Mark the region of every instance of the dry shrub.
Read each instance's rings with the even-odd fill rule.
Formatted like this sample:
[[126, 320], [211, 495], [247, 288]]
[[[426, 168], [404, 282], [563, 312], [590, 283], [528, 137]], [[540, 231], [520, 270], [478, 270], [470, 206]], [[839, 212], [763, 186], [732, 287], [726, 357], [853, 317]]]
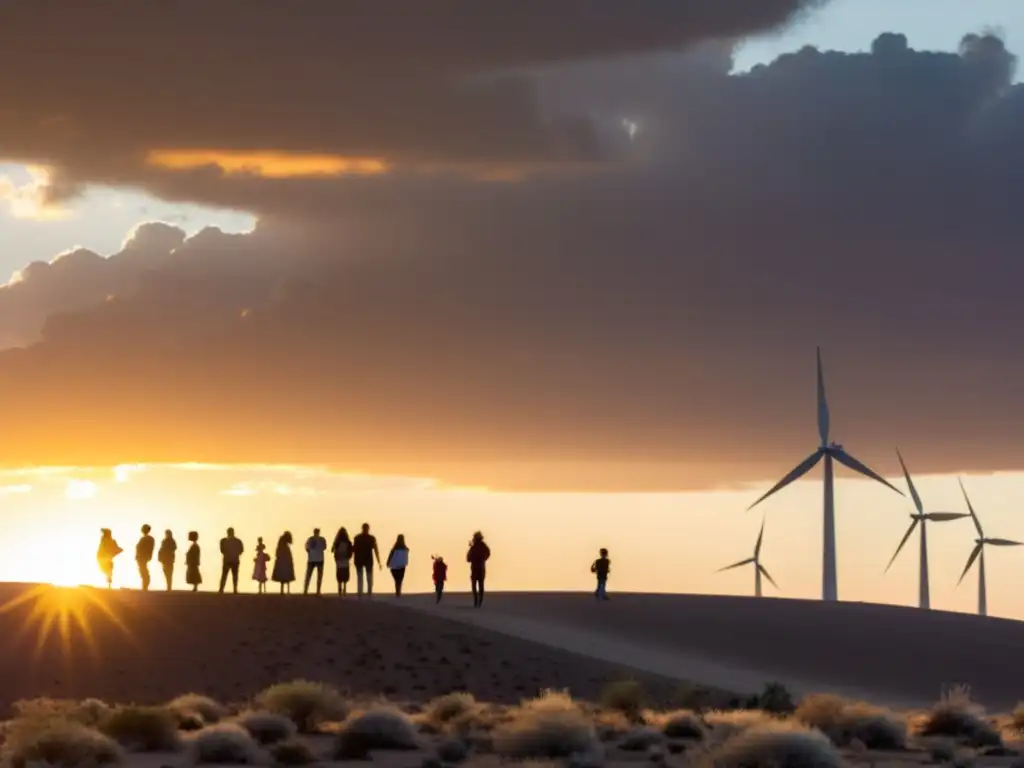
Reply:
[[635, 680], [628, 679], [611, 682], [603, 689], [600, 698], [600, 705], [606, 709], [622, 712], [625, 716], [636, 721], [645, 705], [647, 695], [641, 683]]
[[236, 722], [243, 728], [258, 742], [263, 745], [271, 744], [287, 740], [295, 735], [297, 728], [290, 718], [283, 715], [270, 712], [252, 711], [240, 714]]
[[227, 716], [227, 709], [222, 704], [207, 696], [196, 693], [188, 693], [177, 697], [167, 703], [167, 707], [179, 721], [192, 717], [197, 717], [204, 725], [215, 724]]
[[416, 727], [404, 713], [394, 708], [380, 707], [356, 714], [347, 720], [338, 735], [335, 747], [335, 758], [340, 760], [365, 758], [371, 750], [414, 750], [419, 747]]
[[471, 693], [458, 691], [449, 693], [434, 699], [427, 704], [424, 715], [427, 720], [436, 725], [441, 726], [457, 719], [461, 719], [477, 710], [478, 706], [475, 698]]
[[701, 757], [697, 764], [699, 768], [842, 768], [843, 760], [833, 743], [821, 732], [790, 721], [775, 720], [764, 721], [737, 734]]
[[665, 736], [658, 730], [648, 727], [637, 727], [627, 732], [617, 746], [624, 751], [646, 751], [653, 747], [662, 745], [665, 740]]
[[1009, 726], [1015, 733], [1024, 735], [1024, 702], [1019, 702], [1014, 709], [1011, 715]]
[[80, 701], [71, 699], [32, 698], [15, 701], [12, 705], [12, 710], [16, 718], [31, 719], [56, 718], [71, 720], [90, 727], [96, 727], [111, 711], [111, 707], [99, 699], [91, 698]]
[[314, 732], [322, 722], [334, 720], [344, 720], [348, 711], [347, 703], [341, 693], [333, 686], [323, 683], [299, 679], [290, 682], [273, 685], [258, 694], [255, 701], [259, 709], [289, 717], [302, 733]]
[[119, 745], [112, 739], [80, 722], [53, 716], [45, 716], [17, 720], [7, 724], [2, 752], [5, 763], [15, 768], [22, 768], [33, 763], [62, 768], [90, 768], [120, 763], [124, 756]]
[[275, 763], [286, 766], [307, 765], [316, 761], [316, 756], [311, 749], [305, 742], [293, 737], [275, 743], [270, 749], [270, 753]]
[[167, 707], [127, 705], [114, 708], [100, 723], [99, 730], [130, 751], [147, 752], [174, 751], [180, 747], [176, 718]]
[[651, 713], [647, 718], [649, 723], [660, 730], [668, 739], [703, 739], [707, 730], [701, 718], [692, 711], [683, 709], [660, 713]]
[[711, 730], [709, 735], [712, 741], [719, 743], [745, 731], [752, 727], [765, 725], [769, 727], [778, 720], [770, 715], [759, 710], [714, 710], [704, 714], [704, 719]]
[[620, 738], [630, 731], [633, 727], [629, 720], [622, 712], [616, 711], [606, 712], [597, 710], [591, 717], [601, 741], [609, 741]]
[[975, 747], [1002, 746], [1002, 738], [996, 727], [987, 717], [983, 708], [971, 699], [969, 686], [957, 686], [947, 691], [925, 716], [920, 727], [920, 736], [943, 736], [953, 738]]
[[495, 750], [502, 756], [514, 758], [566, 758], [578, 753], [589, 753], [599, 750], [599, 743], [591, 720], [581, 708], [565, 692], [545, 691], [536, 699], [524, 701], [512, 719], [495, 730]]
[[851, 701], [832, 694], [814, 694], [803, 699], [795, 712], [795, 718], [806, 725], [821, 730], [838, 746], [845, 747], [857, 740], [867, 748], [874, 750], [900, 750], [906, 748], [907, 736], [907, 724], [905, 719], [888, 710], [858, 701]]
[[195, 732], [191, 737], [191, 751], [194, 762], [200, 764], [258, 765], [268, 763], [268, 756], [246, 730], [237, 724], [229, 723], [217, 723]]

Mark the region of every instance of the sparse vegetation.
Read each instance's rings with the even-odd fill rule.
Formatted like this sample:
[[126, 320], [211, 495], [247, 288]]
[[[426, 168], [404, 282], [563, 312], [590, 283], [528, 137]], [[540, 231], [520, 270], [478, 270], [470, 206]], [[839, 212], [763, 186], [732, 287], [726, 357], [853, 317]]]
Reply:
[[177, 697], [167, 703], [167, 707], [179, 721], [187, 721], [196, 716], [204, 725], [215, 724], [227, 716], [227, 709], [217, 701], [207, 696], [196, 693], [189, 693]]
[[704, 714], [704, 720], [711, 729], [710, 736], [712, 741], [719, 743], [747, 730], [752, 727], [771, 724], [777, 719], [759, 710], [731, 710], [727, 711], [715, 710]]
[[700, 758], [697, 763], [700, 768], [843, 768], [842, 758], [833, 744], [823, 733], [791, 721], [776, 720], [766, 720], [735, 735]]
[[474, 697], [471, 693], [459, 691], [449, 693], [434, 699], [427, 706], [424, 714], [427, 720], [437, 726], [442, 726], [454, 720], [462, 718], [476, 711], [478, 705]]
[[968, 686], [957, 686], [946, 692], [927, 714], [921, 724], [920, 731], [921, 736], [943, 736], [952, 738], [974, 747], [1002, 746], [1002, 739], [998, 730], [985, 714], [984, 708], [972, 700]]
[[104, 702], [98, 699], [90, 698], [81, 701], [70, 699], [35, 698], [19, 700], [12, 704], [12, 710], [16, 718], [29, 719], [59, 718], [73, 721], [91, 727], [97, 726], [109, 713], [111, 708]]
[[54, 716], [35, 716], [14, 721], [6, 726], [2, 752], [4, 761], [13, 768], [21, 768], [33, 764], [39, 764], [61, 768], [90, 768], [120, 763], [123, 757], [122, 749], [114, 740], [81, 722]]
[[649, 719], [652, 725], [659, 728], [666, 737], [672, 739], [703, 739], [706, 733], [706, 728], [700, 717], [690, 710], [676, 710], [668, 712], [652, 714]]
[[235, 723], [218, 723], [204, 728], [194, 733], [191, 738], [191, 750], [194, 763], [201, 764], [259, 765], [269, 761], [269, 757], [245, 729]]
[[159, 706], [143, 706], [129, 705], [116, 707], [109, 711], [99, 724], [99, 730], [130, 751], [140, 752], [173, 751], [180, 747], [176, 718], [168, 708]]
[[399, 709], [381, 707], [354, 715], [346, 722], [338, 735], [335, 747], [335, 759], [362, 759], [372, 750], [415, 750], [418, 746], [417, 732], [413, 722]]
[[273, 744], [289, 739], [295, 735], [297, 728], [291, 719], [284, 715], [269, 712], [257, 711], [244, 712], [238, 717], [237, 722], [244, 729], [259, 743], [263, 745]]
[[496, 751], [502, 756], [521, 759], [530, 758], [566, 758], [578, 753], [588, 753], [598, 750], [599, 744], [593, 722], [565, 692], [545, 691], [540, 697], [523, 702], [511, 721], [500, 726], [494, 733]]
[[848, 747], [855, 741], [861, 742], [868, 750], [899, 750], [905, 748], [907, 739], [907, 724], [905, 719], [888, 710], [862, 702], [848, 700], [832, 694], [815, 694], [805, 698], [796, 709], [794, 717], [805, 725], [822, 730], [837, 746]]
[[342, 720], [346, 717], [348, 710], [347, 702], [336, 688], [327, 684], [300, 679], [271, 686], [256, 696], [255, 703], [259, 709], [289, 717], [301, 732], [306, 733], [314, 732], [321, 723], [334, 720]]
[[308, 745], [296, 738], [292, 737], [276, 743], [270, 747], [270, 753], [275, 763], [286, 766], [306, 765], [316, 761], [316, 756]]
[[600, 699], [601, 706], [607, 709], [619, 711], [632, 721], [637, 722], [647, 700], [647, 695], [642, 685], [636, 680], [627, 679], [612, 682], [607, 685], [602, 692]]
[[782, 683], [773, 681], [766, 683], [760, 694], [754, 697], [749, 708], [757, 709], [774, 714], [790, 714], [797, 708], [790, 692]]

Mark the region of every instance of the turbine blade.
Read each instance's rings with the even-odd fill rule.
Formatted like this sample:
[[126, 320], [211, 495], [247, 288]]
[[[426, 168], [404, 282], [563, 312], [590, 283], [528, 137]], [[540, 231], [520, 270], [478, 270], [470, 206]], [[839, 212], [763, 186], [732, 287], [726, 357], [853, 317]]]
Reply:
[[749, 507], [748, 510], [752, 509], [763, 501], [807, 473], [817, 465], [823, 456], [823, 452], [820, 448], [802, 462], [785, 476], [773, 487]]
[[997, 538], [987, 538], [983, 540], [985, 544], [988, 544], [998, 546], [1023, 546], [1022, 542], [1012, 540]]
[[757, 567], [763, 576], [777, 589], [779, 589], [777, 584], [767, 571], [762, 565], [758, 564]]
[[965, 513], [937, 512], [933, 512], [929, 513], [925, 513], [922, 517], [926, 520], [934, 522], [946, 522], [969, 517], [969, 515]]
[[817, 396], [818, 418], [818, 427], [822, 446], [828, 445], [829, 428], [829, 413], [824, 382], [820, 347], [816, 347], [817, 365]]
[[755, 547], [754, 556], [755, 560], [759, 558], [759, 556], [762, 544], [765, 522], [765, 518], [763, 515], [762, 523], [758, 538]]
[[911, 478], [911, 477], [898, 448], [896, 450], [912, 499], [919, 514], [924, 512], [922, 502]]
[[835, 459], [849, 468], [865, 476], [880, 482], [901, 495], [904, 495], [901, 491], [865, 465], [845, 452], [842, 448], [836, 447], [831, 447], [827, 450]]
[[907, 530], [885, 570], [886, 573], [891, 567], [899, 553], [907, 542], [918, 524], [919, 520], [915, 517]]
[[972, 552], [958, 582], [958, 587], [968, 572], [981, 553], [983, 547], [983, 543], [978, 543]]
[[982, 527], [965, 489], [961, 478], [958, 477], [958, 481], [965, 499], [971, 517], [975, 525], [979, 538], [984, 538]]
[[716, 572], [721, 572], [737, 568], [746, 565], [750, 564], [755, 562], [754, 558], [749, 558], [733, 564], [720, 569]]

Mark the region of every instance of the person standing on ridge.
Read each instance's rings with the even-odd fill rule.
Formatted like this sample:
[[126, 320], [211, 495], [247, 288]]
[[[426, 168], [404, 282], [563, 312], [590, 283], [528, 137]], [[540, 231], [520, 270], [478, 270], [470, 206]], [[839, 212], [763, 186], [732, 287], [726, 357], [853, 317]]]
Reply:
[[317, 575], [316, 584], [316, 594], [320, 596], [323, 576], [324, 556], [327, 546], [326, 538], [320, 535], [320, 528], [314, 528], [312, 536], [307, 539], [305, 546], [307, 553], [307, 565], [304, 583], [304, 594], [308, 594], [312, 574], [315, 570]]
[[108, 588], [112, 588], [114, 558], [124, 550], [122, 549], [113, 538], [111, 530], [104, 527], [101, 531], [101, 539], [96, 555], [98, 564], [101, 571], [104, 575]]
[[382, 569], [376, 540], [374, 536], [369, 533], [370, 527], [368, 523], [364, 523], [360, 534], [356, 536], [353, 542], [354, 562], [357, 574], [357, 587], [359, 596], [363, 595], [364, 575], [365, 575], [367, 595], [372, 597], [373, 583], [373, 560], [375, 556], [378, 568]]
[[262, 537], [258, 537], [258, 542], [256, 548], [256, 554], [254, 560], [254, 564], [253, 579], [258, 583], [258, 593], [266, 593], [266, 583], [268, 579], [268, 572], [267, 566], [270, 560], [270, 556], [266, 552], [266, 548]]
[[192, 585], [192, 592], [197, 592], [202, 580], [200, 569], [201, 559], [201, 551], [198, 542], [198, 532], [191, 530], [188, 534], [188, 541], [192, 543], [186, 553], [186, 583]]
[[233, 592], [237, 595], [240, 563], [240, 557], [244, 550], [241, 540], [236, 537], [234, 528], [227, 528], [226, 535], [220, 542], [220, 550], [223, 560], [219, 592], [224, 593], [228, 575], [232, 576]]
[[171, 591], [174, 565], [176, 557], [177, 544], [173, 537], [172, 530], [165, 530], [165, 536], [161, 542], [157, 557], [162, 567], [165, 578], [167, 591]]
[[432, 577], [435, 586], [436, 604], [440, 603], [443, 595], [444, 585], [447, 578], [447, 566], [442, 556], [433, 556]]
[[149, 564], [153, 558], [155, 544], [155, 540], [150, 534], [151, 528], [148, 524], [144, 524], [141, 529], [142, 536], [137, 543], [135, 555], [141, 582], [141, 587], [143, 591], [149, 591], [150, 581]]
[[409, 550], [405, 542], [404, 535], [399, 534], [394, 545], [389, 554], [387, 560], [387, 566], [390, 570], [392, 574], [395, 586], [395, 593], [396, 597], [400, 597], [405, 574], [409, 559]]
[[338, 593], [340, 597], [347, 593], [347, 585], [350, 579], [350, 563], [353, 552], [352, 543], [346, 528], [342, 526], [338, 531], [332, 544], [331, 551], [333, 553], [336, 565], [336, 577], [338, 585]]
[[290, 585], [295, 579], [294, 563], [291, 548], [294, 539], [289, 531], [285, 531], [279, 538], [276, 546], [272, 580], [280, 584], [280, 593], [285, 595], [286, 589], [290, 595]]
[[477, 531], [473, 535], [467, 555], [467, 561], [470, 565], [471, 574], [471, 584], [475, 608], [482, 607], [484, 596], [484, 586], [486, 574], [486, 563], [489, 559], [491, 552], [481, 532]]
[[600, 601], [608, 601], [607, 591], [607, 582], [610, 571], [610, 561], [608, 557], [608, 550], [602, 547], [599, 551], [599, 558], [592, 563], [591, 571], [596, 577], [596, 582], [595, 598]]

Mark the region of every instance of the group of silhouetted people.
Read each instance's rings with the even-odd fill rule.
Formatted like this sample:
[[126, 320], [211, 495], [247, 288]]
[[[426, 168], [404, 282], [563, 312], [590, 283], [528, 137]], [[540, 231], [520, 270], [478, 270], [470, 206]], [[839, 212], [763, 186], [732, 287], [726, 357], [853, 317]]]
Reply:
[[[373, 565], [382, 570], [385, 564], [393, 577], [395, 596], [401, 596], [406, 571], [409, 565], [409, 549], [402, 534], [398, 535], [385, 561], [382, 565], [376, 539], [370, 532], [369, 524], [364, 523], [359, 534], [350, 539], [346, 527], [339, 528], [330, 547], [335, 563], [338, 595], [347, 595], [352, 565], [355, 569], [358, 595], [373, 595]], [[279, 583], [281, 594], [290, 593], [290, 585], [296, 578], [292, 548], [293, 540], [291, 532], [285, 531], [278, 540], [273, 558], [273, 568], [269, 567], [272, 559], [261, 536], [257, 541], [252, 579], [258, 583], [258, 593], [265, 593], [267, 580]], [[167, 591], [171, 590], [178, 546], [171, 531], [167, 530], [158, 550], [149, 525], [142, 525], [142, 536], [136, 545], [135, 556], [143, 591], [148, 591], [151, 583], [150, 568], [154, 553], [163, 570]], [[466, 558], [469, 564], [474, 607], [480, 607], [483, 603], [487, 561], [490, 557], [490, 550], [481, 532], [476, 532], [470, 542]], [[222, 565], [219, 592], [224, 593], [230, 576], [232, 592], [238, 593], [239, 573], [244, 546], [231, 527], [220, 541]], [[327, 544], [318, 527], [305, 542], [307, 557], [303, 593], [308, 594], [315, 574], [315, 594], [321, 594]], [[110, 529], [103, 528], [96, 559], [109, 587], [113, 584], [114, 560], [123, 550], [114, 539]], [[201, 571], [201, 551], [196, 530], [188, 533], [189, 546], [185, 558], [185, 580], [195, 593], [203, 582]], [[432, 576], [437, 603], [441, 601], [447, 579], [447, 566], [442, 556], [432, 556]]]

